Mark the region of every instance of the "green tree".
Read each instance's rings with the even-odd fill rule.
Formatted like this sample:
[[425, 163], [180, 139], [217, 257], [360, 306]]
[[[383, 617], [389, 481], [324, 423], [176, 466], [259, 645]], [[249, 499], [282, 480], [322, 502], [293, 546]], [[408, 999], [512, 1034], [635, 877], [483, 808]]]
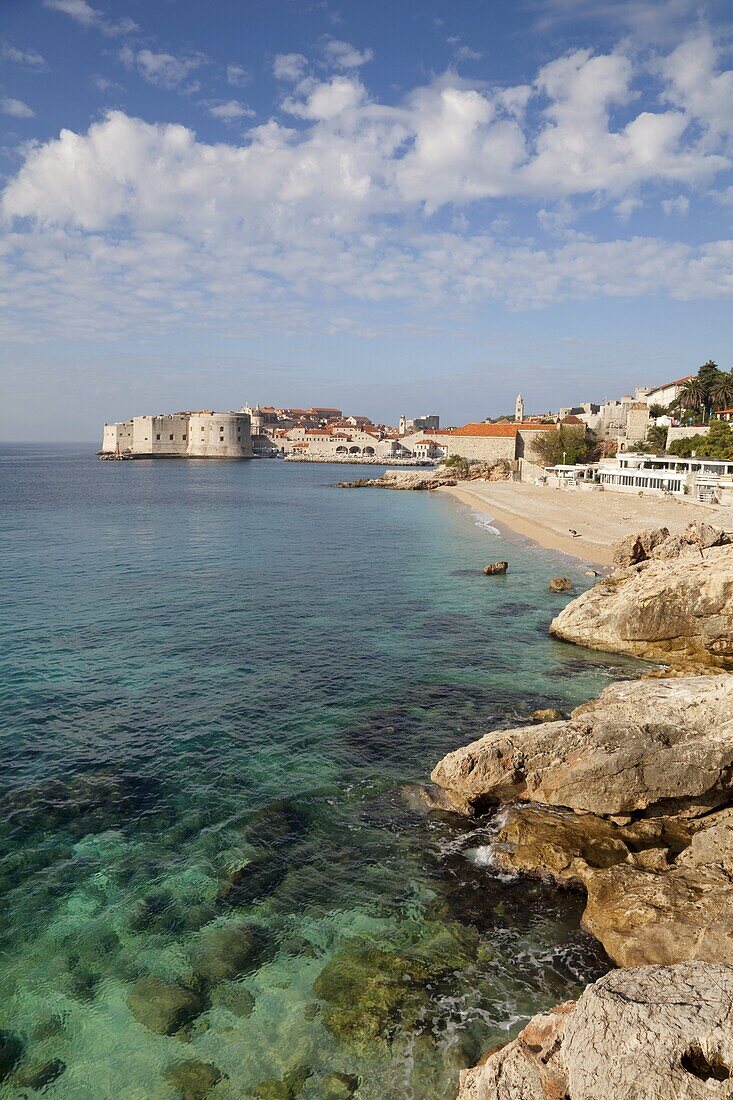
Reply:
[[713, 408], [717, 410], [730, 408], [733, 404], [733, 374], [729, 372], [719, 371], [718, 376], [713, 382], [710, 389], [710, 402]]
[[649, 408], [649, 414], [652, 419], [655, 419], [662, 416], [667, 414], [667, 408], [658, 403], [653, 403]]
[[698, 374], [689, 378], [682, 387], [678, 399], [680, 408], [685, 410], [698, 412], [703, 410], [703, 420], [706, 400], [706, 394], [705, 387]]
[[707, 434], [697, 434], [691, 437], [673, 442], [669, 449], [669, 453], [681, 457], [691, 457], [693, 453], [697, 457], [725, 460], [733, 459], [733, 431], [729, 423], [716, 419], [712, 419]]
[[558, 465], [562, 463], [574, 465], [587, 460], [593, 445], [593, 440], [587, 436], [584, 427], [561, 425], [558, 429], [537, 434], [531, 445], [532, 449], [531, 458], [544, 466]]
[[665, 452], [667, 435], [667, 428], [662, 426], [651, 425], [648, 430], [646, 441], [646, 445], [651, 453], [659, 454]]
[[443, 466], [447, 469], [459, 479], [464, 479], [468, 478], [470, 470], [470, 463], [468, 459], [462, 456], [455, 454], [450, 454], [444, 461]]

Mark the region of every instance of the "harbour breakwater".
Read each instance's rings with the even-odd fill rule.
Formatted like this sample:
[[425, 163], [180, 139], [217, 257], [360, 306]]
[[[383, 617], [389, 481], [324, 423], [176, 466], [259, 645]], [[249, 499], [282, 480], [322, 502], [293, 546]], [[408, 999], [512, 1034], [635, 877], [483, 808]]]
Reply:
[[586, 893], [582, 923], [621, 969], [590, 985], [581, 998], [534, 1018], [516, 1039], [461, 1075], [460, 1100], [552, 1100], [594, 1100], [633, 1095], [636, 1100], [672, 1100], [710, 1096], [710, 1082], [726, 1082], [716, 1096], [731, 1096], [733, 1045], [727, 1023], [733, 1003], [733, 678], [726, 671], [733, 646], [733, 550], [726, 535], [706, 525], [695, 525], [673, 540], [665, 530], [637, 535], [615, 546], [616, 571], [568, 605], [551, 624], [554, 636], [669, 663], [671, 674], [614, 684], [563, 720], [499, 730], [448, 754], [431, 773], [455, 810], [480, 816], [491, 812], [497, 826], [486, 863], [505, 874], [536, 877]]

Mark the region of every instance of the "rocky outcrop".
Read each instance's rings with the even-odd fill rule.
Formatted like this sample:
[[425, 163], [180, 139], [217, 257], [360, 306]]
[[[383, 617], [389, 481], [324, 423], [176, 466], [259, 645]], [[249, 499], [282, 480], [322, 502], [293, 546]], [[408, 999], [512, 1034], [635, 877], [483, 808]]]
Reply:
[[598, 698], [575, 709], [568, 720], [496, 731], [447, 755], [432, 772], [432, 780], [478, 808], [492, 802], [529, 801], [607, 816], [676, 813], [695, 815], [727, 803], [733, 786], [733, 678], [726, 675], [618, 682], [603, 691]]
[[558, 593], [563, 592], [572, 591], [574, 586], [572, 581], [568, 578], [564, 577], [557, 577], [551, 579], [548, 587], [550, 592]]
[[614, 558], [618, 569], [565, 607], [550, 625], [550, 632], [556, 637], [595, 649], [626, 653], [673, 665], [733, 668], [733, 549], [726, 534], [706, 524], [691, 525], [682, 536], [670, 536], [666, 528], [631, 536], [615, 545]]
[[433, 771], [433, 781], [451, 791], [457, 806], [462, 798], [475, 810], [485, 809], [493, 802], [514, 803], [503, 815], [491, 847], [492, 862], [503, 870], [547, 876], [564, 885], [583, 887], [588, 897], [583, 923], [618, 965], [666, 964], [693, 959], [733, 962], [733, 806], [733, 677], [721, 675], [617, 683], [606, 689], [597, 699], [576, 709], [568, 720], [497, 731], [448, 755]]
[[668, 817], [645, 818], [622, 827], [602, 817], [521, 805], [509, 810], [492, 844], [492, 863], [501, 870], [542, 875], [565, 885], [582, 886], [588, 895], [582, 926], [599, 940], [613, 961], [622, 967], [696, 960], [733, 963], [733, 822], [730, 808], [696, 819]]
[[518, 1037], [472, 1069], [462, 1072], [458, 1100], [706, 1100], [733, 1096], [733, 1030], [729, 1024], [733, 1010], [733, 967], [701, 963], [690, 963], [669, 967], [648, 967], [613, 971], [586, 989], [576, 1003], [570, 1002], [532, 1019]]
[[507, 573], [508, 569], [508, 562], [504, 561], [498, 561], [486, 565], [483, 570], [484, 575], [502, 575]]
[[393, 471], [387, 471], [381, 477], [369, 479], [365, 478], [338, 483], [338, 488], [356, 488], [367, 487], [397, 490], [424, 491], [431, 490], [446, 486], [456, 486], [459, 480], [452, 474], [440, 472], [433, 472], [417, 474], [413, 473], [401, 473]]

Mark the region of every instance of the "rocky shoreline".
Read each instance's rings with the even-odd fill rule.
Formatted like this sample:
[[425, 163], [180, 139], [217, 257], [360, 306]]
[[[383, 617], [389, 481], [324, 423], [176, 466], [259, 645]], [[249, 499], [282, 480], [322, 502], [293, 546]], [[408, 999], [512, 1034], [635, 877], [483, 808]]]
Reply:
[[533, 1019], [516, 1040], [461, 1074], [460, 1100], [590, 1100], [623, 1097], [660, 1100], [733, 1095], [733, 1040], [728, 1021], [733, 1004], [733, 678], [724, 671], [733, 655], [733, 548], [724, 534], [703, 523], [674, 538], [664, 529], [627, 538], [613, 548], [617, 570], [571, 603], [552, 623], [552, 634], [579, 644], [667, 662], [671, 675], [613, 684], [566, 719], [496, 731], [447, 755], [431, 773], [444, 805], [466, 814], [500, 813], [490, 858], [498, 871], [545, 877], [564, 888], [583, 889], [587, 898], [582, 923], [620, 968], [586, 989], [580, 1000]]

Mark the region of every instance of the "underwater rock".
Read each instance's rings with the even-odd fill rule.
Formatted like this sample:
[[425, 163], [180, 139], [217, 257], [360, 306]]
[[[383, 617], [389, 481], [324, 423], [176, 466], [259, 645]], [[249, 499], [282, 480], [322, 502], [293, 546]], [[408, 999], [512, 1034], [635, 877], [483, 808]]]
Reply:
[[203, 1100], [217, 1083], [221, 1080], [223, 1075], [216, 1066], [194, 1059], [190, 1059], [176, 1062], [166, 1068], [164, 1075], [166, 1079], [173, 1087], [177, 1089], [181, 1100]]
[[22, 1038], [11, 1030], [4, 1029], [0, 1031], [0, 1082], [5, 1081], [13, 1071], [23, 1055], [25, 1044]]
[[213, 1004], [220, 1005], [239, 1017], [245, 1017], [250, 1015], [254, 1009], [255, 999], [251, 992], [239, 981], [227, 981], [219, 984], [212, 990], [211, 999]]
[[264, 852], [254, 856], [248, 863], [230, 873], [226, 882], [219, 892], [219, 900], [224, 901], [231, 905], [245, 905], [274, 893], [278, 888], [287, 874], [288, 869], [287, 862], [280, 856], [272, 852]]
[[135, 983], [127, 994], [128, 1005], [135, 1018], [150, 1030], [158, 1034], [171, 1035], [198, 1016], [205, 1006], [205, 998], [200, 991], [162, 980], [152, 975], [146, 975]]
[[200, 935], [190, 953], [191, 961], [196, 973], [207, 982], [213, 984], [234, 978], [254, 968], [260, 955], [262, 946], [261, 938], [256, 929], [241, 923], [207, 927]]
[[310, 817], [304, 808], [296, 804], [294, 800], [281, 797], [270, 802], [252, 815], [245, 826], [244, 833], [246, 838], [251, 844], [271, 849], [289, 844], [305, 835], [310, 828]]
[[452, 930], [436, 924], [434, 930], [427, 926], [417, 945], [408, 945], [401, 951], [387, 950], [365, 936], [357, 936], [347, 941], [332, 957], [314, 983], [314, 994], [327, 1005], [323, 1013], [324, 1024], [340, 1039], [358, 1044], [386, 1038], [394, 1025], [416, 1029], [430, 994], [425, 987], [456, 971], [469, 966], [475, 954], [476, 940], [467, 929]]
[[507, 573], [508, 569], [508, 562], [504, 561], [499, 561], [488, 564], [484, 567], [483, 572], [486, 575], [502, 575]]
[[35, 1064], [19, 1069], [14, 1076], [13, 1083], [22, 1088], [29, 1088], [33, 1090], [40, 1091], [60, 1077], [66, 1071], [66, 1065], [59, 1057], [39, 1064]]
[[262, 1100], [296, 1100], [308, 1080], [312, 1075], [311, 1069], [305, 1065], [298, 1065], [284, 1074], [282, 1080], [268, 1079], [259, 1082], [256, 1088], [256, 1096]]
[[360, 1077], [339, 1072], [335, 1072], [326, 1076], [322, 1081], [320, 1095], [323, 1100], [347, 1100], [355, 1094], [360, 1084]]
[[426, 813], [430, 811], [443, 811], [449, 813], [458, 813], [464, 815], [470, 812], [470, 807], [467, 801], [456, 793], [437, 786], [420, 784], [411, 784], [400, 787], [400, 793], [405, 803], [413, 812]]

